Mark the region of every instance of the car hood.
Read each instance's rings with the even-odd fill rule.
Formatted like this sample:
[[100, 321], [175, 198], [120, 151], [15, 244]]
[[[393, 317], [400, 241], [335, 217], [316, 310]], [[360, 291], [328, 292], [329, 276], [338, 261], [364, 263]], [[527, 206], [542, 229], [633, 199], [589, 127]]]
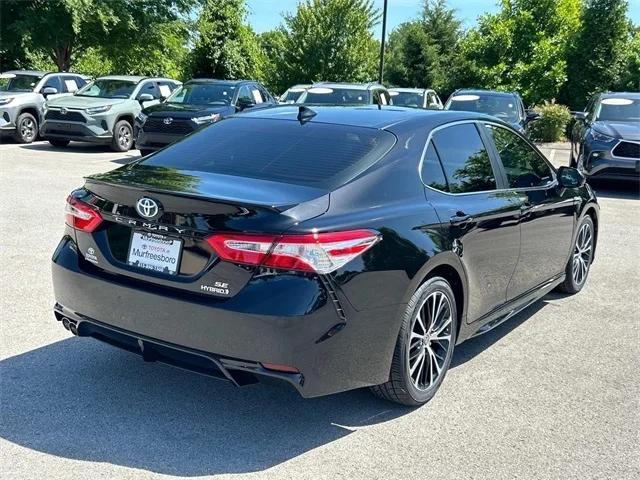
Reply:
[[199, 116], [204, 116], [218, 113], [222, 115], [227, 115], [235, 113], [235, 108], [231, 106], [217, 106], [178, 104], [161, 103], [156, 105], [151, 106], [144, 109], [143, 113], [150, 116], [159, 117], [170, 116], [179, 118], [183, 117], [188, 118]]
[[20, 92], [4, 91], [0, 91], [0, 98], [13, 97], [23, 97], [31, 95], [36, 95], [35, 92]]
[[640, 125], [636, 122], [624, 122], [602, 121], [593, 122], [592, 128], [598, 132], [603, 134], [622, 139], [640, 141]]
[[127, 100], [125, 99], [112, 99], [104, 98], [84, 97], [72, 95], [74, 96], [68, 96], [56, 98], [48, 102], [48, 107], [58, 107], [79, 108], [83, 109], [102, 106], [119, 104]]

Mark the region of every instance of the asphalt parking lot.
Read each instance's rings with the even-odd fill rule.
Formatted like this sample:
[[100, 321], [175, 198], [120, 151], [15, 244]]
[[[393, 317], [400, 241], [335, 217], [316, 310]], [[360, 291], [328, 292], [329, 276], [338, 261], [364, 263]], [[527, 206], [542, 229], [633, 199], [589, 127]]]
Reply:
[[[373, 398], [366, 390], [303, 401], [295, 392], [277, 386], [259, 385], [237, 389], [225, 383], [158, 364], [144, 364], [139, 357], [88, 339], [75, 339], [54, 320], [49, 261], [63, 230], [63, 208], [67, 193], [82, 183], [82, 176], [115, 168], [139, 156], [137, 150], [123, 156], [103, 147], [73, 144], [67, 149], [55, 149], [42, 141], [30, 145], [0, 144], [1, 313], [0, 372], [0, 471], [5, 479], [125, 479], [224, 476], [245, 478], [526, 479], [640, 479], [640, 254], [640, 202], [637, 186], [596, 186], [601, 204], [600, 236], [596, 260], [584, 291], [573, 297], [551, 294], [493, 331], [457, 347], [451, 371], [435, 399], [419, 410], [404, 409]], [[566, 145], [552, 145], [543, 150], [557, 165], [568, 164]]]

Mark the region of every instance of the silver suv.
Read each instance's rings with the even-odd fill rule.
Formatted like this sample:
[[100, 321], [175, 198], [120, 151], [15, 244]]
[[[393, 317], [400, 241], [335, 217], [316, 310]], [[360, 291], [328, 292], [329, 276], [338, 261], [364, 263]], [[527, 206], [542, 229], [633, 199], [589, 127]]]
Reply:
[[23, 143], [31, 143], [37, 138], [38, 128], [42, 118], [43, 106], [46, 100], [51, 100], [58, 97], [70, 95], [87, 83], [88, 77], [72, 73], [53, 73], [42, 71], [15, 70], [6, 72], [0, 74], [0, 133], [13, 135], [16, 141]]
[[392, 101], [391, 97], [387, 89], [383, 85], [375, 83], [338, 83], [323, 82], [314, 84], [310, 87], [296, 100], [295, 104], [324, 105], [391, 105]]
[[48, 101], [45, 106], [44, 121], [41, 128], [41, 134], [55, 147], [65, 147], [71, 140], [110, 144], [113, 150], [124, 152], [132, 148], [134, 141], [133, 127], [135, 118], [139, 115], [142, 109], [160, 102], [169, 96], [173, 90], [179, 86], [181, 82], [166, 78], [154, 78], [135, 76], [105, 76], [97, 79], [76, 92], [73, 96]]

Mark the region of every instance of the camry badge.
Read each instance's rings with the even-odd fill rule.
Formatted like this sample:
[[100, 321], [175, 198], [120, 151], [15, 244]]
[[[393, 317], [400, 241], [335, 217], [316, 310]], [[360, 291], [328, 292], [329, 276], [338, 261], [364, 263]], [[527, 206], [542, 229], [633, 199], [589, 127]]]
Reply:
[[139, 215], [145, 218], [151, 219], [159, 215], [160, 209], [158, 203], [154, 200], [150, 198], [146, 197], [141, 197], [136, 204], [136, 210]]
[[163, 123], [166, 125], [170, 125], [173, 121], [173, 118], [171, 117], [167, 117], [163, 119]]

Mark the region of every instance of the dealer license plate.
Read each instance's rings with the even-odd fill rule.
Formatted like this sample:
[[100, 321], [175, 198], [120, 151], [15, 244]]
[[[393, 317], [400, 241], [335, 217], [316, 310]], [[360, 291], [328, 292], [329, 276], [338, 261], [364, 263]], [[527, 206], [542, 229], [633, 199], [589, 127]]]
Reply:
[[174, 275], [178, 272], [180, 259], [182, 248], [182, 240], [153, 233], [143, 232], [133, 232], [129, 250], [127, 264], [146, 269], [169, 274]]

